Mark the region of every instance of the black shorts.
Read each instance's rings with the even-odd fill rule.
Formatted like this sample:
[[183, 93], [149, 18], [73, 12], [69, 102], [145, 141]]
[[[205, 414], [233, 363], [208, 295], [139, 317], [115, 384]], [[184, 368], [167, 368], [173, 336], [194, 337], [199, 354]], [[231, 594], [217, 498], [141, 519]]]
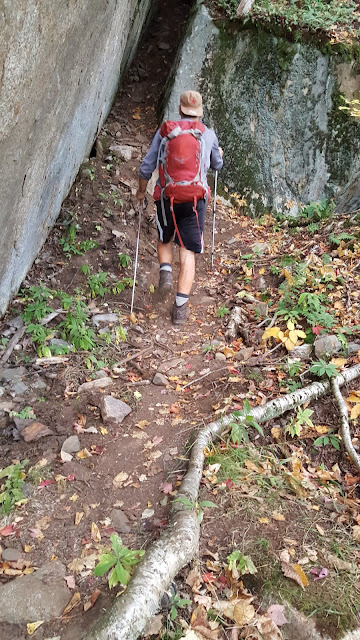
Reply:
[[197, 211], [197, 217], [194, 208], [194, 203], [192, 202], [174, 204], [174, 210], [175, 218], [181, 240], [176, 232], [172, 214], [170, 207], [170, 201], [164, 198], [164, 207], [165, 211], [163, 212], [160, 199], [155, 202], [157, 208], [156, 221], [159, 238], [163, 243], [167, 244], [174, 238], [175, 243], [182, 247], [181, 242], [185, 248], [195, 253], [203, 253], [203, 234], [205, 217], [207, 202], [203, 199], [198, 200], [196, 209]]

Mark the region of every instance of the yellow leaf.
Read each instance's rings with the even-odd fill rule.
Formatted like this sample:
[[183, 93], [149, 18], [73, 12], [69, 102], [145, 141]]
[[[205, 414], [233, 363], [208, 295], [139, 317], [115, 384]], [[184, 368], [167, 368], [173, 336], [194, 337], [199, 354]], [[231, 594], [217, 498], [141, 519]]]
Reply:
[[290, 319], [287, 323], [287, 329], [288, 327], [289, 331], [293, 331], [295, 329], [295, 325], [294, 324]]
[[129, 317], [130, 320], [132, 324], [136, 324], [137, 321], [135, 313], [132, 312]]
[[350, 418], [353, 420], [357, 419], [359, 417], [360, 413], [360, 403], [358, 403], [351, 409]]
[[150, 423], [145, 419], [141, 420], [135, 425], [135, 426], [141, 429], [143, 429], [147, 427]]
[[81, 597], [80, 593], [79, 592], [75, 592], [72, 597], [70, 601], [63, 611], [63, 616], [70, 612], [70, 611], [80, 603]]
[[246, 468], [257, 473], [263, 473], [264, 469], [256, 465], [250, 460], [246, 459], [244, 462], [244, 464]]
[[348, 361], [344, 358], [332, 358], [331, 363], [332, 364], [333, 364], [337, 367], [341, 368], [344, 367], [347, 362]]
[[121, 488], [123, 483], [129, 478], [129, 475], [125, 472], [119, 472], [121, 473], [117, 474], [113, 480], [113, 485], [117, 488]]
[[304, 331], [300, 330], [296, 330], [297, 336], [300, 338], [305, 339], [306, 337], [306, 333]]
[[101, 540], [101, 535], [98, 526], [97, 527], [96, 523], [92, 522], [91, 527], [91, 538], [96, 542], [100, 542]]
[[79, 497], [78, 494], [74, 493], [69, 499], [69, 500], [74, 502], [79, 499], [77, 498]]
[[99, 429], [102, 435], [104, 435], [108, 434], [108, 430], [104, 427], [100, 426]]
[[259, 271], [259, 275], [264, 275], [265, 273], [265, 268], [260, 268]]
[[359, 403], [360, 401], [360, 391], [355, 390], [350, 392], [350, 396], [347, 399], [347, 401], [352, 402]]
[[261, 518], [258, 519], [259, 523], [263, 524], [267, 524], [269, 523], [269, 519], [265, 517]]
[[295, 345], [298, 339], [298, 332], [294, 330], [291, 330], [289, 333], [289, 338]]
[[285, 519], [284, 515], [278, 512], [274, 511], [273, 511], [271, 515], [272, 518], [277, 521], [285, 521]]
[[336, 301], [334, 305], [335, 310], [336, 309], [341, 310], [345, 308], [342, 302], [340, 301]]
[[289, 351], [293, 350], [295, 346], [294, 342], [293, 342], [289, 339], [287, 339], [285, 343], [285, 348]]
[[278, 336], [277, 336], [279, 340], [284, 341], [284, 337], [285, 339], [283, 331], [280, 330], [278, 333]]
[[26, 553], [30, 553], [33, 549], [33, 545], [25, 545], [24, 548], [24, 552]]
[[84, 512], [76, 512], [74, 522], [75, 526], [78, 526], [80, 523], [84, 515]]
[[132, 117], [134, 120], [140, 120], [141, 118], [142, 117], [138, 114], [133, 114]]
[[306, 586], [308, 586], [309, 582], [305, 574], [300, 565], [296, 564], [289, 564], [286, 562], [282, 562], [282, 570], [285, 576], [293, 580], [303, 588], [304, 590]]
[[89, 457], [91, 457], [91, 453], [85, 448], [84, 449], [80, 451], [76, 454], [78, 459], [85, 459]]
[[228, 358], [234, 356], [234, 352], [233, 349], [229, 348], [230, 347], [225, 347], [223, 350], [223, 352], [227, 359]]
[[329, 428], [324, 425], [315, 425], [315, 428], [316, 432], [322, 435], [322, 434], [326, 434], [329, 430]]
[[271, 432], [272, 437], [276, 440], [279, 440], [281, 436], [281, 431], [280, 427], [272, 427]]
[[279, 327], [273, 327], [265, 330], [262, 336], [262, 340], [266, 340], [271, 337], [277, 337], [280, 331], [281, 331]]
[[27, 632], [29, 635], [33, 635], [33, 634], [44, 622], [44, 620], [40, 621], [39, 621], [27, 624]]

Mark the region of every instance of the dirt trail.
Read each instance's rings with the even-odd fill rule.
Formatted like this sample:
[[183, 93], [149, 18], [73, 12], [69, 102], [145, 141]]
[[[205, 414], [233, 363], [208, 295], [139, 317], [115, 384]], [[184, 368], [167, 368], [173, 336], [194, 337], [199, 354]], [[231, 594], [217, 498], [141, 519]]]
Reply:
[[[145, 548], [166, 524], [167, 505], [183, 474], [191, 434], [223, 411], [241, 408], [245, 397], [258, 404], [283, 391], [282, 378], [273, 372], [283, 357], [278, 351], [264, 360], [261, 321], [267, 310], [265, 300], [276, 294], [279, 278], [267, 269], [274, 258], [294, 251], [293, 237], [280, 229], [269, 247], [273, 223], [258, 225], [219, 203], [214, 271], [210, 272], [211, 215], [208, 211], [204, 255], [198, 257], [196, 281], [191, 300], [191, 318], [183, 328], [174, 328], [169, 320], [173, 296], [164, 303], [157, 301], [156, 288], [158, 277], [154, 215], [151, 198], [143, 221], [135, 302], [136, 324], [129, 320], [130, 287], [119, 293], [112, 292], [116, 282], [132, 277], [132, 265], [119, 265], [119, 255], [134, 257], [137, 223], [134, 205], [138, 167], [157, 127], [156, 109], [191, 2], [163, 2], [161, 15], [156, 16], [124, 81], [89, 162], [84, 165], [62, 209], [59, 220], [27, 278], [23, 288], [42, 285], [85, 300], [90, 315], [116, 313], [127, 333], [125, 340], [103, 342], [90, 353], [69, 353], [64, 365], [47, 366], [37, 363], [35, 350], [26, 337], [12, 355], [7, 366], [14, 368], [25, 367], [18, 373], [24, 386], [14, 389], [9, 381], [0, 400], [0, 469], [14, 461], [28, 459], [31, 466], [42, 461], [25, 486], [28, 502], [0, 522], [0, 529], [10, 523], [10, 535], [1, 535], [0, 546], [19, 549], [31, 569], [57, 559], [66, 567], [70, 597], [79, 594], [75, 607], [54, 622], [46, 622], [35, 631], [37, 640], [58, 636], [63, 640], [75, 640], [111, 601], [105, 578], [93, 578], [93, 569], [103, 545], [108, 545], [110, 534], [117, 530], [128, 548]], [[237, 294], [245, 288], [257, 301], [247, 306], [248, 331], [228, 344], [224, 336], [228, 312], [238, 301]], [[37, 420], [50, 428], [53, 434], [25, 443], [9, 412], [20, 411], [31, 406]], [[119, 426], [104, 423], [100, 411], [101, 399], [109, 393], [127, 403], [133, 410]], [[214, 547], [221, 538], [230, 544], [230, 530], [222, 531], [212, 514], [204, 530], [207, 542]], [[104, 376], [114, 383], [107, 391], [78, 392], [79, 384]], [[20, 625], [0, 624], [0, 637], [19, 640], [27, 637], [25, 621]], [[11, 321], [25, 308], [20, 295], [2, 322], [1, 335], [12, 336]], [[60, 451], [66, 438], [78, 434], [81, 449], [68, 461], [61, 460]], [[105, 294], [90, 296], [88, 276], [106, 273]], [[239, 255], [248, 253], [256, 242], [263, 256], [254, 268], [239, 260]], [[21, 574], [26, 565], [3, 566], [0, 580], [5, 584], [14, 579], [11, 568]], [[130, 145], [132, 157], [126, 161], [117, 159], [113, 145]], [[92, 239], [99, 246], [77, 256], [73, 249]], [[326, 399], [319, 409], [318, 421], [333, 412], [332, 403]], [[113, 333], [118, 320], [108, 319], [94, 328]], [[93, 607], [84, 613], [84, 606], [99, 588], [101, 593]], [[156, 372], [166, 376], [165, 386], [152, 384]], [[50, 325], [56, 337], [61, 338], [57, 317]], [[76, 232], [76, 239], [69, 237], [72, 227]], [[312, 239], [302, 249], [308, 250]], [[225, 502], [222, 514], [229, 508]]]

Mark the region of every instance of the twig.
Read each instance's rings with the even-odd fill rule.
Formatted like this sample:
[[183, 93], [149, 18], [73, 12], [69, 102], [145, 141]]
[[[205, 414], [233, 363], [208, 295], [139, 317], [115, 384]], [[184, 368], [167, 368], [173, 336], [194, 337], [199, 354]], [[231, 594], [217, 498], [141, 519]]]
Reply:
[[272, 328], [274, 325], [276, 321], [277, 315], [278, 315], [276, 311], [275, 313], [268, 328]]
[[266, 324], [266, 323], [271, 321], [272, 319], [268, 317], [266, 318], [258, 324], [257, 323], [256, 328], [259, 328]]
[[163, 348], [176, 355], [176, 350], [175, 352], [172, 348], [165, 344], [161, 342], [157, 339], [155, 337], [155, 342], [162, 348]]
[[0, 366], [5, 364], [9, 358], [13, 351], [15, 347], [21, 339], [25, 333], [26, 327], [24, 324], [23, 326], [18, 329], [9, 342], [5, 351], [1, 359], [0, 360]]
[[227, 368], [227, 364], [226, 366], [224, 366], [215, 370], [212, 370], [201, 376], [191, 381], [182, 387], [182, 391], [186, 388], [197, 382], [210, 375], [213, 373], [214, 373], [225, 370]]
[[340, 416], [340, 434], [342, 439], [344, 443], [345, 448], [350, 458], [354, 464], [358, 471], [360, 471], [360, 458], [355, 449], [352, 443], [349, 424], [348, 419], [348, 411], [339, 387], [339, 385], [336, 377], [331, 379], [331, 388], [338, 405]]
[[283, 343], [281, 342], [276, 345], [276, 346], [266, 353], [266, 357], [276, 351], [279, 347], [283, 346]]
[[150, 383], [150, 381], [148, 380], [140, 380], [142, 381], [132, 382], [125, 382], [123, 383], [127, 386], [132, 386], [149, 385]]
[[151, 346], [153, 345], [149, 346], [128, 357], [124, 358], [118, 362], [113, 365], [117, 367], [118, 367], [123, 364], [125, 364], [138, 357], [142, 355], [153, 347]]

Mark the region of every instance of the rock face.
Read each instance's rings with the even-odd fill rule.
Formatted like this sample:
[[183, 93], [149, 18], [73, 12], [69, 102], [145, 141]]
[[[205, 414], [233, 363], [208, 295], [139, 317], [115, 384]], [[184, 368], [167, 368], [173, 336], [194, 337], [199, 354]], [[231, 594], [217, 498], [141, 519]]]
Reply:
[[21, 624], [41, 620], [48, 621], [60, 616], [71, 597], [71, 593], [66, 586], [64, 581], [65, 571], [65, 566], [57, 561], [48, 563], [34, 573], [13, 580], [0, 588], [0, 621], [15, 624]]
[[111, 396], [105, 396], [101, 398], [101, 412], [104, 423], [111, 423], [120, 424], [124, 419], [132, 410], [127, 404]]
[[331, 355], [338, 352], [341, 348], [341, 344], [337, 336], [333, 335], [327, 335], [319, 337], [315, 340], [314, 345], [315, 357], [320, 358], [326, 355]]
[[355, 98], [360, 87], [360, 76], [356, 75], [355, 64], [339, 63], [337, 56], [325, 55], [313, 45], [292, 42], [246, 24], [246, 28], [217, 21], [215, 27], [206, 9], [201, 5], [190, 28], [180, 58], [178, 71], [165, 116], [172, 119], [177, 111], [179, 94], [191, 84], [203, 93], [205, 119], [221, 136], [221, 143], [226, 150], [221, 178], [231, 190], [244, 194], [252, 213], [262, 213], [269, 208], [295, 215], [299, 205], [334, 197], [338, 208], [351, 211], [357, 208], [360, 195], [360, 124], [338, 108], [341, 94], [350, 99]]
[[28, 0], [19, 0], [15, 3], [6, 3], [6, 9], [2, 11], [0, 53], [2, 64], [0, 95], [0, 147], [6, 150], [6, 162], [3, 154], [0, 176], [0, 200], [2, 204], [0, 215], [0, 315], [4, 312], [10, 298], [18, 288], [58, 214], [62, 203], [84, 158], [90, 151], [98, 128], [107, 116], [122, 73], [130, 60], [149, 12], [155, 8], [157, 3], [150, 0], [108, 0], [104, 3], [93, 0], [74, 0], [69, 3]]

